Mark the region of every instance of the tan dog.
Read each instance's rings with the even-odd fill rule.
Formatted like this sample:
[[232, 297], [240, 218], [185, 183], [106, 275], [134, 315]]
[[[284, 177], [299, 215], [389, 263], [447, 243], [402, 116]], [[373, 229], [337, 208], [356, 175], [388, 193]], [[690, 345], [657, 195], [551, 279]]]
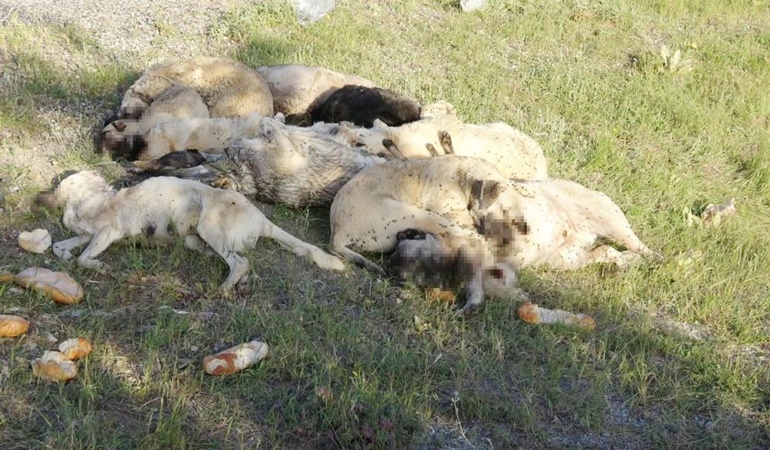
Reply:
[[118, 113], [114, 117], [108, 118], [96, 142], [96, 152], [109, 152], [115, 160], [122, 158], [130, 161], [155, 159], [154, 150], [148, 150], [145, 134], [156, 125], [178, 119], [197, 118], [244, 117], [252, 113], [273, 116], [273, 99], [266, 81], [257, 73], [243, 64], [226, 58], [198, 57], [189, 60], [169, 61], [150, 67], [125, 93]]
[[108, 267], [96, 258], [114, 242], [125, 237], [143, 235], [156, 239], [170, 239], [172, 229], [177, 235], [185, 237], [185, 246], [196, 250], [216, 253], [226, 261], [231, 272], [219, 289], [227, 292], [245, 276], [249, 268], [248, 260], [237, 253], [255, 245], [261, 235], [275, 240], [297, 255], [310, 257], [320, 268], [343, 271], [345, 266], [338, 258], [294, 237], [272, 223], [249, 201], [239, 193], [216, 189], [194, 181], [168, 177], [152, 178], [130, 188], [115, 191], [95, 171], [83, 171], [64, 178], [56, 189], [38, 195], [36, 203], [50, 208], [64, 207], [63, 222], [66, 228], [78, 234], [75, 238], [54, 243], [53, 252], [61, 258], [70, 259], [72, 250], [85, 244], [90, 244], [77, 258], [78, 265], [103, 271]]
[[140, 119], [108, 119], [97, 141], [96, 152], [100, 153], [106, 151], [115, 159], [138, 160], [148, 160], [156, 158], [152, 146], [148, 144], [150, 130], [165, 123], [186, 119], [207, 119], [209, 115], [208, 108], [199, 94], [191, 88], [175, 84], [158, 96], [144, 111]]
[[146, 108], [150, 106], [156, 98], [173, 84], [180, 84], [191, 88], [198, 92], [208, 106], [211, 117], [243, 117], [255, 111], [263, 116], [272, 116], [274, 112], [273, 107], [273, 98], [268, 83], [256, 72], [244, 64], [227, 58], [217, 57], [198, 57], [187, 60], [177, 60], [169, 61], [152, 66], [132, 85], [124, 95], [120, 109], [122, 117], [140, 117]]
[[[432, 111], [445, 103], [441, 102], [434, 105], [429, 105], [423, 115], [423, 119], [396, 127], [390, 127], [381, 121], [375, 121], [372, 128], [359, 128], [341, 125], [339, 134], [341, 140], [349, 145], [366, 149], [376, 154], [387, 152], [394, 153], [393, 146], [397, 157], [420, 158], [452, 153], [462, 156], [472, 156], [484, 159], [494, 164], [504, 176], [514, 179], [547, 179], [547, 163], [543, 150], [537, 142], [520, 131], [504, 123], [492, 123], [480, 125], [467, 124], [460, 121], [456, 115]], [[392, 142], [392, 146], [386, 142]]]
[[[620, 208], [606, 195], [571, 181], [555, 179], [533, 181], [509, 181], [510, 188], [501, 192], [496, 203], [488, 211], [483, 221], [483, 231], [486, 238], [494, 241], [498, 254], [505, 255], [518, 269], [546, 265], [556, 269], [575, 270], [589, 264], [601, 262], [613, 263], [623, 268], [642, 257], [661, 259], [659, 255], [644, 245], [634, 232]], [[626, 251], [619, 251], [603, 241], [609, 241], [625, 247]]]
[[[475, 158], [452, 156], [440, 156], [432, 159], [394, 160], [363, 170], [342, 187], [333, 201], [330, 212], [332, 249], [345, 258], [383, 275], [383, 269], [357, 252], [389, 252], [397, 247], [399, 265], [407, 268], [399, 276], [434, 266], [459, 265], [464, 273], [456, 276], [461, 284], [467, 284], [469, 296], [461, 312], [468, 313], [475, 311], [482, 302], [485, 290], [497, 296], [515, 295], [515, 272], [505, 258], [497, 258], [476, 230], [479, 220], [506, 186], [507, 180], [488, 162]], [[416, 230], [431, 237], [426, 240], [404, 239], [399, 245], [399, 234], [408, 230]], [[432, 261], [421, 262], [424, 257]]]
[[376, 86], [372, 81], [353, 75], [344, 74], [320, 67], [296, 65], [261, 66], [255, 70], [268, 82], [273, 98], [275, 112], [283, 112], [286, 116], [295, 115], [303, 116], [309, 114], [309, 111], [325, 101], [333, 92], [348, 84], [370, 87]]
[[245, 117], [231, 118], [197, 118], [177, 120], [156, 125], [146, 133], [146, 149], [134, 164], [136, 168], [143, 170], [160, 170], [159, 164], [156, 160], [171, 152], [190, 150], [195, 150], [206, 153], [220, 154], [230, 145], [238, 139], [254, 136], [260, 129], [260, 122], [262, 118], [258, 113], [252, 113]]

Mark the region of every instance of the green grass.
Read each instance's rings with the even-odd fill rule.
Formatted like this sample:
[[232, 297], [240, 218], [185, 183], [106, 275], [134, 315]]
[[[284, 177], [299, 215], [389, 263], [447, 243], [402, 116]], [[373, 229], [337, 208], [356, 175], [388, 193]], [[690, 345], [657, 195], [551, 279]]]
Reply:
[[[4, 68], [0, 91], [0, 132], [10, 133], [0, 144], [0, 231], [0, 271], [13, 272], [35, 265], [68, 271], [86, 288], [82, 304], [61, 308], [38, 294], [0, 285], [0, 313], [13, 311], [30, 319], [33, 328], [24, 338], [0, 341], [0, 448], [610, 448], [764, 448], [770, 446], [770, 304], [768, 214], [770, 203], [770, 27], [768, 2], [683, 1], [591, 2], [567, 1], [491, 1], [485, 10], [464, 15], [453, 1], [408, 0], [380, 2], [339, 1], [332, 15], [310, 27], [299, 27], [288, 2], [269, 1], [234, 10], [208, 30], [212, 46], [248, 64], [302, 63], [358, 74], [424, 102], [448, 100], [468, 122], [505, 121], [535, 137], [546, 151], [552, 176], [572, 179], [608, 194], [619, 204], [642, 239], [667, 257], [666, 263], [616, 273], [593, 267], [572, 273], [525, 270], [520, 283], [540, 305], [591, 314], [599, 324], [594, 332], [524, 324], [515, 317], [516, 303], [491, 300], [479, 315], [465, 321], [454, 316], [447, 305], [426, 302], [418, 291], [400, 289], [354, 267], [342, 275], [329, 275], [264, 240], [248, 255], [254, 272], [238, 297], [226, 302], [215, 293], [227, 270], [222, 261], [192, 253], [180, 245], [162, 248], [130, 243], [114, 244], [104, 257], [113, 270], [102, 276], [47, 256], [25, 254], [15, 246], [15, 231], [44, 226], [58, 239], [69, 236], [56, 217], [28, 211], [27, 197], [58, 171], [99, 165], [112, 177], [120, 171], [91, 151], [90, 135], [137, 75], [137, 62], [111, 58], [79, 28], [26, 24], [12, 19], [0, 32]], [[45, 339], [49, 334], [59, 341], [79, 334], [92, 340], [96, 351], [80, 365], [80, 377], [65, 385], [49, 385], [32, 379], [28, 360], [57, 345]], [[210, 378], [199, 369], [202, 356], [257, 336], [269, 343], [272, 354], [258, 366], [226, 379]], [[265, 208], [275, 222], [306, 241], [328, 243], [328, 212], [321, 209], [293, 210], [278, 206]], [[734, 197], [739, 212], [716, 228], [688, 227], [685, 214]], [[690, 62], [680, 70], [665, 65], [660, 50], [665, 45]], [[699, 339], [665, 331], [678, 322], [700, 331]], [[44, 166], [18, 164], [51, 147]], [[159, 19], [157, 26], [167, 40], [176, 38], [171, 25]], [[53, 109], [57, 124], [45, 119]]]

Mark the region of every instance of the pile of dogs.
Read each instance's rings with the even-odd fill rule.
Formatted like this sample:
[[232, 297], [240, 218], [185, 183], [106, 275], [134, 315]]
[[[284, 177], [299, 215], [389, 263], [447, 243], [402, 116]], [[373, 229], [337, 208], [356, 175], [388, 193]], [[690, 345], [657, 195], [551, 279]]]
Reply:
[[[253, 68], [227, 58], [201, 57], [189, 60], [165, 62], [149, 68], [126, 92], [116, 115], [107, 119], [96, 140], [96, 151], [109, 153], [115, 160], [132, 161], [130, 172], [145, 181], [120, 189], [113, 188], [94, 170], [64, 176], [51, 190], [37, 194], [36, 203], [49, 208], [64, 207], [63, 222], [77, 236], [54, 244], [54, 254], [69, 260], [75, 248], [89, 244], [76, 258], [79, 265], [103, 271], [107, 267], [96, 258], [113, 242], [127, 236], [143, 235], [161, 240], [181, 236], [188, 247], [224, 258], [230, 273], [220, 288], [227, 294], [248, 273], [249, 263], [240, 253], [264, 235], [327, 270], [343, 271], [346, 267], [341, 258], [378, 272], [428, 288], [435, 287], [462, 292], [464, 315], [477, 311], [485, 295], [507, 297], [517, 296], [516, 274], [521, 268], [545, 265], [570, 271], [598, 261], [625, 267], [642, 257], [661, 258], [641, 242], [616, 204], [607, 196], [570, 181], [548, 178], [545, 154], [537, 142], [505, 123], [468, 124], [461, 121], [452, 105], [442, 102], [426, 105], [374, 85], [370, 80], [317, 67], [290, 65]], [[298, 239], [271, 223], [249, 198], [296, 207], [330, 205], [331, 249], [335, 256]], [[384, 268], [363, 256], [361, 252], [389, 254]]]

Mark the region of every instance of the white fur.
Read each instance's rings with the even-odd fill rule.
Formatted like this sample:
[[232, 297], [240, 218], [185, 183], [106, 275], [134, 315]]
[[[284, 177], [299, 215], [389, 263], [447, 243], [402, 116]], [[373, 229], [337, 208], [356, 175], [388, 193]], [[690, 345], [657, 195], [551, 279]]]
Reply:
[[184, 238], [187, 246], [200, 251], [216, 253], [227, 262], [231, 272], [220, 288], [226, 292], [247, 274], [249, 266], [248, 261], [238, 253], [255, 245], [260, 236], [274, 239], [297, 255], [310, 257], [319, 267], [332, 270], [344, 270], [344, 264], [337, 258], [292, 236], [272, 223], [255, 206], [239, 193], [216, 189], [195, 181], [166, 177], [152, 178], [130, 188], [115, 190], [108, 186], [100, 175], [93, 171], [85, 171], [69, 176], [51, 193], [45, 194], [54, 198], [50, 203], [64, 206], [63, 224], [78, 235], [74, 238], [55, 243], [52, 249], [56, 255], [65, 259], [71, 258], [73, 249], [88, 243], [88, 247], [76, 258], [79, 265], [104, 271], [107, 266], [96, 258], [114, 242], [124, 237], [144, 234], [155, 239], [170, 239], [170, 231]]
[[[504, 252], [517, 268], [531, 267], [546, 265], [556, 269], [575, 270], [592, 263], [603, 262], [613, 263], [621, 267], [627, 266], [641, 256], [656, 259], [661, 257], [644, 245], [634, 232], [620, 208], [606, 195], [571, 181], [555, 179], [509, 182], [510, 188], [501, 193], [496, 203], [488, 211], [484, 221], [487, 238], [497, 240], [498, 250]], [[625, 247], [626, 251], [620, 251], [601, 241], [611, 241]], [[525, 223], [528, 230], [525, 235], [512, 222]]]
[[447, 131], [451, 137], [455, 154], [461, 156], [472, 156], [484, 159], [494, 164], [502, 174], [509, 178], [520, 179], [540, 179], [547, 178], [547, 163], [543, 150], [537, 142], [517, 129], [501, 122], [478, 125], [462, 123], [455, 114], [445, 114], [426, 111], [427, 116], [423, 119], [396, 127], [390, 127], [377, 120], [371, 129], [340, 126], [340, 138], [350, 145], [364, 148], [376, 154], [389, 151], [383, 144], [384, 139], [391, 139], [402, 155], [407, 158], [422, 158], [431, 156], [425, 145], [430, 144], [440, 153], [444, 152], [439, 137], [439, 131]]

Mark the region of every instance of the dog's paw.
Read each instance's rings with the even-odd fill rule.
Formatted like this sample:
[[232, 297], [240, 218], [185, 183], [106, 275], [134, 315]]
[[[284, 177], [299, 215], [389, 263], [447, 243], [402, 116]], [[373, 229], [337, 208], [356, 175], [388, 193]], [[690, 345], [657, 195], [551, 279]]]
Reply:
[[456, 310], [456, 313], [464, 317], [470, 317], [476, 314], [480, 311], [482, 304], [480, 303], [466, 303], [464, 306]]
[[345, 271], [346, 269], [345, 265], [341, 259], [335, 256], [326, 253], [322, 251], [320, 251], [313, 255], [313, 259], [316, 264], [320, 267], [327, 270], [340, 271]]
[[70, 251], [66, 248], [62, 246], [55, 244], [54, 244], [52, 248], [53, 253], [58, 257], [66, 261], [68, 261], [73, 258], [71, 257], [73, 256]]

